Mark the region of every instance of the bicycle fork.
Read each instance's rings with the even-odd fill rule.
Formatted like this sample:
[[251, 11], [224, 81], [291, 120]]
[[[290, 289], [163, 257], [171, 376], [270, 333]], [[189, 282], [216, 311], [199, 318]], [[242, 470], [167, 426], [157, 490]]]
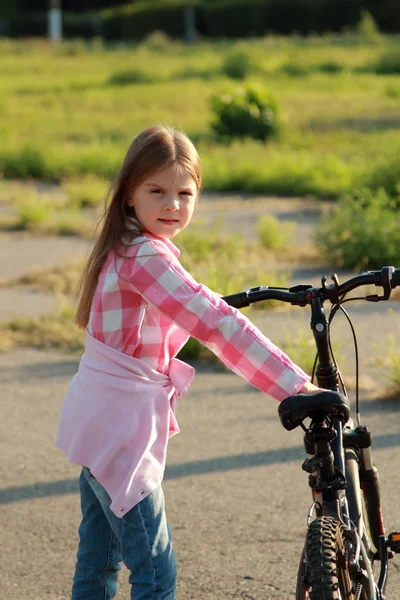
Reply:
[[[353, 488], [354, 498], [351, 504], [353, 508], [351, 519], [355, 523], [359, 536], [363, 537], [363, 524], [360, 492], [356, 488], [358, 479], [364, 495], [366, 509], [372, 540], [376, 550], [375, 558], [379, 559], [381, 564], [378, 581], [375, 585], [376, 600], [385, 600], [385, 592], [387, 580], [388, 562], [394, 553], [400, 553], [400, 533], [393, 532], [386, 538], [380, 497], [379, 474], [373, 462], [371, 449], [372, 443], [370, 429], [365, 426], [359, 426], [354, 429], [346, 428], [343, 433], [343, 443], [346, 455], [346, 465], [350, 476], [353, 482]], [[359, 465], [355, 465], [355, 461], [351, 460], [353, 456], [359, 454]]]

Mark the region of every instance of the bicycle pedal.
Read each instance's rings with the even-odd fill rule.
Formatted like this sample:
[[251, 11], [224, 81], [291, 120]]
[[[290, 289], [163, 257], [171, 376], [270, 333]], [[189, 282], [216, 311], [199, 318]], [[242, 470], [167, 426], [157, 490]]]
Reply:
[[393, 532], [389, 534], [388, 539], [388, 547], [395, 553], [400, 553], [400, 533], [398, 532]]

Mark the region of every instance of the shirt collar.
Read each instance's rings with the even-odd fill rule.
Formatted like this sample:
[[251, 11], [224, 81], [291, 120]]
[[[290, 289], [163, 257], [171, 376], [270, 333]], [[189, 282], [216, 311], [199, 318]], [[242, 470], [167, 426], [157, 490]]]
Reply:
[[169, 239], [163, 238], [149, 232], [141, 232], [140, 228], [139, 223], [136, 219], [131, 217], [127, 217], [126, 224], [127, 230], [137, 234], [132, 238], [134, 239], [125, 238], [125, 245], [134, 245], [143, 241], [143, 239], [155, 239], [160, 241], [164, 243], [170, 251], [175, 257], [179, 257], [180, 251]]
[[170, 239], [160, 237], [150, 233], [146, 232], [147, 233], [143, 233], [143, 237], [151, 239], [155, 239], [160, 241], [164, 243], [167, 247], [174, 255], [175, 257], [179, 257], [180, 253], [180, 251], [173, 243]]

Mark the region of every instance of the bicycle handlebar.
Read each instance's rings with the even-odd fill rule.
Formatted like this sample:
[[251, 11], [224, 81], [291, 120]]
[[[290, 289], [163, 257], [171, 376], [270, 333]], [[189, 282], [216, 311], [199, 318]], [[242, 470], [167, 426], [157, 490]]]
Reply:
[[386, 266], [378, 271], [369, 271], [354, 277], [340, 285], [336, 274], [332, 275], [332, 284], [326, 284], [326, 277], [322, 277], [322, 287], [315, 287], [306, 284], [294, 286], [290, 288], [259, 286], [234, 294], [221, 297], [228, 304], [237, 308], [243, 308], [253, 303], [265, 300], [276, 300], [300, 306], [311, 304], [313, 298], [320, 297], [322, 301], [330, 300], [332, 304], [336, 303], [352, 290], [364, 285], [372, 284], [378, 287], [382, 287], [384, 292], [382, 296], [375, 294], [366, 296], [364, 299], [371, 302], [376, 302], [389, 299], [391, 290], [400, 285], [400, 270], [390, 266]]

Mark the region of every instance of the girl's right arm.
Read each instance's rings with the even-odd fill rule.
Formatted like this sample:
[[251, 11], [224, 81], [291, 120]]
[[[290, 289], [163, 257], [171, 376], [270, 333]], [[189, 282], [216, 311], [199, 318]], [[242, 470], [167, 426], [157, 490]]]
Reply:
[[137, 255], [131, 260], [129, 281], [133, 289], [141, 295], [145, 300], [197, 340], [216, 354], [227, 367], [259, 389], [280, 400], [297, 393], [303, 388], [308, 389], [310, 378], [277, 347], [256, 328], [253, 323], [236, 309], [230, 306], [217, 294], [202, 284], [195, 281], [161, 240], [152, 240], [140, 245]]

